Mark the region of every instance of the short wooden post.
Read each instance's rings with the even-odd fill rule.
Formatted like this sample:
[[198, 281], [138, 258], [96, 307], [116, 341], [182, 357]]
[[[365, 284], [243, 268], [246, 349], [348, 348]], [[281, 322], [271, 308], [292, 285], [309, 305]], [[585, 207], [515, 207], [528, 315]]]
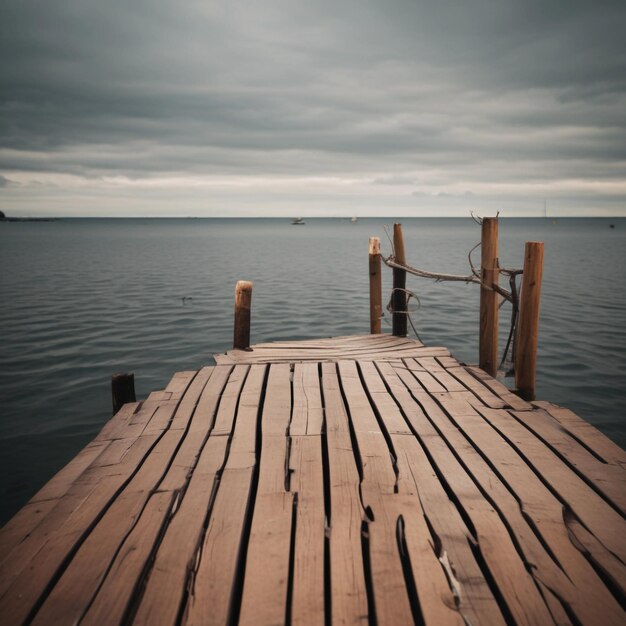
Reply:
[[381, 269], [380, 246], [380, 237], [370, 237], [369, 242], [369, 276], [370, 298], [370, 334], [381, 334], [382, 305], [382, 282]]
[[233, 345], [233, 349], [239, 349], [246, 350], [250, 348], [250, 328], [252, 291], [253, 283], [249, 281], [238, 281], [236, 285], [235, 294], [234, 334]]
[[[394, 336], [404, 337], [407, 336], [407, 299], [405, 290], [406, 288], [406, 271], [401, 269], [393, 268], [392, 321], [392, 332]], [[393, 238], [394, 244], [395, 260], [397, 264], [406, 265], [406, 260], [402, 229], [402, 225], [398, 223], [394, 225], [394, 234]]]
[[117, 373], [112, 376], [111, 382], [113, 415], [115, 415], [122, 407], [125, 403], [136, 401], [134, 382], [134, 373]]
[[479, 351], [479, 367], [494, 378], [497, 372], [498, 344], [498, 294], [487, 286], [498, 283], [499, 276], [498, 263], [498, 217], [482, 219], [481, 246], [481, 273], [480, 310]]
[[516, 385], [519, 395], [525, 400], [534, 400], [535, 396], [536, 366], [541, 285], [543, 269], [544, 244], [540, 242], [526, 242], [521, 294], [515, 361], [515, 373]]

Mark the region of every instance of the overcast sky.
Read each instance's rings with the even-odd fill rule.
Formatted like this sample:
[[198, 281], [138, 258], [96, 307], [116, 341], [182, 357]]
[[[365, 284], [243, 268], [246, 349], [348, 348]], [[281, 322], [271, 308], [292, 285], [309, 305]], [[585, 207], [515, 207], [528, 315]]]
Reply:
[[160, 216], [469, 215], [470, 209], [481, 214], [542, 215], [545, 199], [550, 215], [626, 215], [626, 2], [527, 0], [434, 1], [404, 0], [227, 1], [85, 0], [4, 0], [0, 9], [0, 209], [11, 215]]

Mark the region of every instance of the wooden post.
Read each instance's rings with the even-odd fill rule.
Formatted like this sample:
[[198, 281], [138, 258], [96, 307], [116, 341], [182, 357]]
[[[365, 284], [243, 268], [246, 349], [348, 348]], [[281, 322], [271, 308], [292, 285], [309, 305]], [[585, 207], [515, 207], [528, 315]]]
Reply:
[[370, 237], [369, 242], [369, 269], [370, 303], [370, 334], [381, 334], [382, 305], [382, 282], [381, 269], [380, 246], [380, 237]]
[[516, 346], [515, 371], [516, 386], [519, 394], [524, 400], [535, 400], [536, 363], [538, 340], [538, 330], [541, 286], [543, 269], [544, 243], [538, 242], [526, 242], [522, 286], [521, 290], [517, 340]]
[[493, 218], [483, 218], [481, 236], [481, 271], [480, 308], [479, 353], [479, 367], [491, 376], [495, 377], [497, 372], [498, 344], [498, 294], [484, 285], [497, 284], [499, 279], [498, 260], [498, 217]]
[[[406, 271], [394, 268], [393, 271], [393, 283], [392, 308], [393, 312], [392, 317], [392, 332], [394, 336], [404, 337], [407, 336], [407, 299], [405, 291], [406, 285]], [[406, 265], [406, 260], [402, 229], [402, 225], [398, 223], [394, 225], [394, 234], [393, 238], [394, 242], [395, 260], [398, 264]]]
[[238, 281], [236, 285], [235, 294], [234, 334], [233, 345], [233, 349], [239, 349], [246, 350], [250, 348], [250, 328], [252, 291], [253, 283], [248, 281]]
[[136, 401], [134, 382], [134, 373], [117, 373], [112, 376], [111, 382], [113, 415], [115, 415], [122, 407], [125, 403]]

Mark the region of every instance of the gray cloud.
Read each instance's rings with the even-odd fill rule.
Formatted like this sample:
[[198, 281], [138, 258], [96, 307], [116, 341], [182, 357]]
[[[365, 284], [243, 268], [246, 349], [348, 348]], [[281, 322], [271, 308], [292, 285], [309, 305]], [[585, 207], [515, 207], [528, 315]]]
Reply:
[[[619, 211], [626, 174], [626, 5], [622, 2], [567, 2], [517, 0], [508, 3], [395, 0], [386, 3], [350, 0], [340, 5], [324, 0], [302, 4], [287, 1], [165, 4], [154, 0], [123, 1], [6, 1], [0, 26], [0, 171], [20, 182], [12, 193], [25, 199], [40, 173], [57, 189], [65, 184], [63, 175], [78, 178], [95, 194], [108, 195], [108, 176], [147, 182], [176, 177], [219, 186], [223, 177], [281, 180], [266, 197], [267, 207], [285, 190], [293, 202], [311, 190], [288, 181], [321, 176], [376, 187], [389, 208], [410, 209], [400, 198], [438, 198], [463, 203], [490, 196], [511, 202], [553, 193], [565, 202], [588, 194], [594, 180], [604, 184], [591, 204]], [[363, 203], [362, 194], [335, 190], [320, 203], [340, 210]], [[117, 201], [133, 204], [146, 187], [129, 186], [126, 192], [116, 187]], [[213, 196], [227, 207], [229, 195], [235, 205], [242, 193], [239, 188]], [[489, 185], [509, 185], [508, 191], [485, 189]]]

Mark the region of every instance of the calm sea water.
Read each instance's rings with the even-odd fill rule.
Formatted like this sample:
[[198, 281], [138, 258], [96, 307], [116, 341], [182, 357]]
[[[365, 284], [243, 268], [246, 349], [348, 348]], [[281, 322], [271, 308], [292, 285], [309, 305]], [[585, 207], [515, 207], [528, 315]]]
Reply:
[[[164, 386], [175, 371], [196, 368], [211, 361], [211, 355], [231, 347], [233, 292], [237, 279], [254, 280], [252, 341], [308, 338], [369, 332], [367, 252], [369, 235], [380, 235], [385, 253], [390, 252], [383, 227], [394, 219], [361, 219], [356, 225], [340, 219], [307, 220], [306, 226], [295, 228], [282, 219], [76, 220], [0, 224], [0, 406], [0, 523], [12, 515], [27, 499], [93, 437], [110, 416], [110, 375], [117, 371], [134, 371], [139, 399]], [[538, 368], [538, 397], [570, 407], [622, 445], [626, 446], [626, 220], [505, 220], [500, 222], [500, 256], [502, 266], [521, 266], [525, 240], [540, 240], [546, 243]], [[476, 363], [478, 339], [478, 288], [474, 285], [431, 282], [409, 276], [408, 286], [419, 294], [422, 307], [412, 315], [423, 341], [430, 345], [446, 345], [458, 359]], [[467, 253], [480, 237], [480, 228], [470, 219], [403, 219], [408, 261], [424, 269], [467, 274]], [[508, 311], [505, 307], [502, 314], [501, 340], [505, 340]], [[389, 294], [391, 273], [385, 270], [383, 289]]]

